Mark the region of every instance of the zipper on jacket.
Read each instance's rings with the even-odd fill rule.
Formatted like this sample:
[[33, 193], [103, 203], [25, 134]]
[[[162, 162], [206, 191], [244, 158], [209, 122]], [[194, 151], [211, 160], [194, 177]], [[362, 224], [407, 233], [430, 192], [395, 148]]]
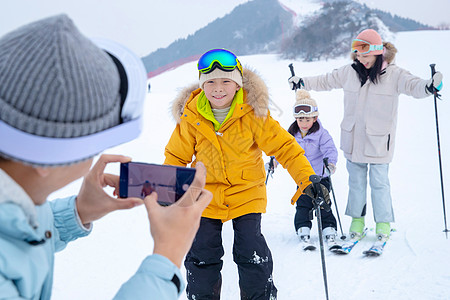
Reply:
[[223, 133], [219, 132], [216, 132], [216, 135], [221, 136], [223, 136]]

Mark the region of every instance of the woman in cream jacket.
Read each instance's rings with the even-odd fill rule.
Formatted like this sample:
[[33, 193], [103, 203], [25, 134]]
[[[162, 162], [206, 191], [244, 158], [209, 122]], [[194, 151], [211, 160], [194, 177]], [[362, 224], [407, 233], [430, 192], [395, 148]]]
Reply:
[[365, 224], [364, 218], [366, 211], [367, 172], [369, 172], [369, 179], [376, 231], [379, 239], [385, 240], [389, 237], [390, 229], [390, 222], [394, 222], [394, 216], [388, 174], [389, 164], [392, 160], [395, 146], [399, 94], [404, 94], [418, 98], [424, 98], [432, 94], [434, 87], [440, 89], [442, 82], [442, 74], [438, 72], [429, 80], [424, 80], [395, 65], [394, 60], [397, 49], [390, 42], [383, 42], [376, 30], [368, 29], [361, 32], [352, 43], [352, 55], [353, 63], [342, 67], [324, 75], [300, 78], [295, 76], [289, 79], [292, 88], [299, 87], [308, 90], [324, 91], [341, 88], [344, 92], [344, 115], [341, 125], [340, 147], [343, 151], [347, 162], [347, 167], [349, 174], [349, 193], [346, 214], [353, 218], [350, 230], [350, 235], [358, 238], [363, 232]]

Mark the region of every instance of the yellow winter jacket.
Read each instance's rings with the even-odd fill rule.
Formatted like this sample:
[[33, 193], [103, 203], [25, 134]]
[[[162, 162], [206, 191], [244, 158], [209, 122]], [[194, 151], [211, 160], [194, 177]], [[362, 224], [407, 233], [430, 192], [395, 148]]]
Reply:
[[267, 202], [265, 182], [266, 177], [262, 155], [262, 151], [271, 156], [275, 156], [278, 162], [286, 168], [299, 187], [291, 202], [295, 203], [305, 187], [310, 184], [309, 176], [315, 173], [304, 155], [304, 151], [290, 134], [276, 121], [271, 117], [268, 109], [269, 99], [267, 88], [261, 78], [252, 71], [244, 69], [243, 103], [234, 100], [234, 110], [216, 132], [213, 123], [202, 116], [197, 109], [197, 100], [202, 90], [196, 89], [192, 86], [184, 89], [175, 101], [172, 110], [177, 122], [176, 127], [165, 149], [165, 164], [181, 166], [185, 166], [191, 163], [193, 167], [198, 160], [205, 164], [207, 171], [206, 184], [205, 188], [213, 193], [213, 199], [208, 207], [203, 212], [202, 216], [215, 219], [220, 219], [224, 222], [249, 213], [265, 213]]

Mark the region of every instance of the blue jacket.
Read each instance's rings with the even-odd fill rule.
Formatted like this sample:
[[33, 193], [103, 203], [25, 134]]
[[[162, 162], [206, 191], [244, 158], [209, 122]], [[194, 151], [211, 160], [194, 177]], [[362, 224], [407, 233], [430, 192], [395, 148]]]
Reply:
[[[36, 206], [22, 188], [0, 168], [0, 299], [50, 299], [52, 290], [54, 262], [54, 253], [63, 249], [70, 242], [80, 237], [88, 235], [91, 230], [86, 228], [81, 224], [75, 208], [75, 196], [63, 199], [59, 199]], [[144, 260], [135, 275], [121, 287], [115, 299], [177, 299], [184, 288], [184, 283], [180, 281], [180, 287], [179, 291], [172, 280], [175, 274], [181, 281], [180, 270], [165, 257], [158, 255], [151, 255]]]

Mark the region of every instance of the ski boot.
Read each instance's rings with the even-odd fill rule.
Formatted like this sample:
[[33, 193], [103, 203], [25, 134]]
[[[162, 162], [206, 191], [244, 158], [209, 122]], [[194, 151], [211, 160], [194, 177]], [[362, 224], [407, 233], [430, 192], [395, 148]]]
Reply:
[[333, 252], [334, 250], [339, 249], [341, 248], [341, 244], [340, 246], [336, 241], [336, 229], [332, 227], [327, 227], [323, 229], [323, 235], [325, 238], [325, 239], [328, 249], [329, 250]]
[[379, 233], [381, 234], [377, 234], [377, 240], [371, 247], [371, 248], [365, 251], [363, 251], [363, 254], [366, 256], [370, 256], [374, 257], [379, 256], [382, 254], [387, 241], [389, 238], [389, 236], [385, 234]]
[[377, 240], [372, 246], [369, 250], [364, 251], [363, 254], [367, 256], [380, 256], [382, 253], [386, 244], [387, 240], [389, 239], [391, 230], [390, 223], [384, 223], [378, 222], [380, 223], [376, 223], [376, 228]]
[[305, 251], [310, 250], [315, 250], [316, 248], [312, 242], [310, 240], [310, 228], [308, 227], [302, 227], [297, 230], [297, 234], [299, 237], [300, 241], [302, 245], [302, 249]]

